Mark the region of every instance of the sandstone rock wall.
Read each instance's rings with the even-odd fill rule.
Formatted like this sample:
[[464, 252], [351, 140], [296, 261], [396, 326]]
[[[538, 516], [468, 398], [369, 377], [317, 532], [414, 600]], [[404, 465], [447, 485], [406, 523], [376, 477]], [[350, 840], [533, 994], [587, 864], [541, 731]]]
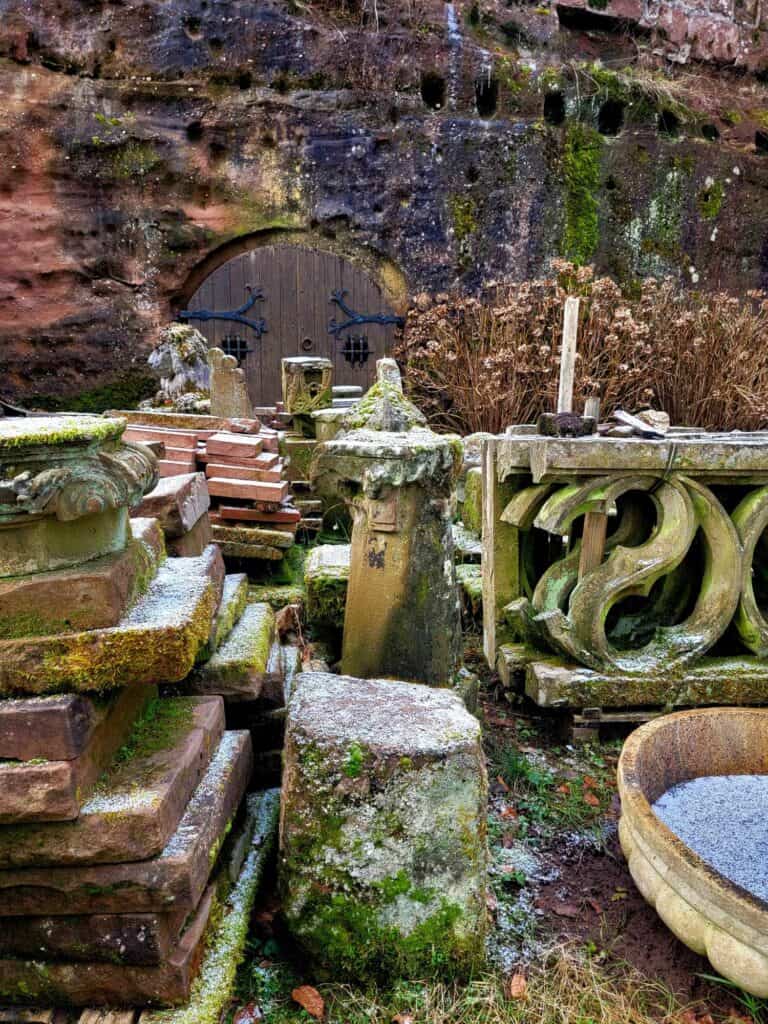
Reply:
[[[100, 0], [63, 0], [57, 5], [0, 0], [0, 358], [3, 394], [25, 402], [119, 408], [149, 389], [144, 360], [159, 331], [217, 260], [249, 245], [278, 239], [316, 245], [364, 262], [382, 278], [402, 275], [410, 292], [540, 273], [554, 254], [594, 263], [628, 283], [647, 273], [673, 273], [693, 284], [744, 290], [762, 285], [768, 264], [766, 169], [768, 92], [757, 76], [699, 65], [678, 76], [660, 52], [683, 59], [711, 56], [760, 68], [761, 27], [755, 26], [751, 53], [703, 49], [648, 37], [648, 11], [523, 6], [430, 0], [378, 4], [378, 21], [366, 4], [152, 0], [124, 5]], [[743, 14], [722, 9], [718, 24], [734, 25]]]

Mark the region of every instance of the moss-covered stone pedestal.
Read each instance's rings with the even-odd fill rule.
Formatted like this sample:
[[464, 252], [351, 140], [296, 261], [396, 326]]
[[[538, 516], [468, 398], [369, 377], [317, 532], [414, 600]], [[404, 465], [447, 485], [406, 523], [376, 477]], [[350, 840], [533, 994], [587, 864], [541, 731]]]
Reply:
[[478, 724], [454, 693], [392, 680], [364, 680], [321, 673], [298, 675], [288, 714], [280, 837], [280, 882], [288, 925], [317, 968], [337, 977], [449, 975], [470, 972], [482, 962], [486, 919], [486, 775]]
[[[248, 729], [227, 731], [224, 694], [251, 698], [268, 688], [273, 707], [282, 702], [282, 657], [270, 608], [247, 603], [247, 578], [225, 575], [221, 552], [211, 544], [198, 556], [164, 560], [163, 536], [156, 518], [128, 519], [128, 512], [156, 482], [156, 459], [146, 447], [121, 443], [122, 419], [67, 416], [0, 422], [0, 705], [0, 1005], [171, 1005], [186, 1001], [202, 961], [217, 966], [219, 1011], [230, 989], [258, 874], [248, 848], [255, 826], [241, 823], [239, 808], [253, 772], [252, 740]], [[159, 697], [156, 684], [180, 684], [181, 695]], [[220, 922], [227, 915], [240, 922], [235, 932]], [[178, 506], [180, 521], [198, 507]]]
[[362, 677], [387, 676], [435, 685], [450, 685], [460, 666], [461, 629], [451, 527], [451, 491], [462, 455], [458, 437], [437, 435], [425, 427], [423, 415], [404, 397], [398, 369], [393, 360], [380, 360], [377, 383], [347, 417], [344, 430], [331, 441], [320, 446], [313, 467], [314, 478], [321, 489], [338, 491], [350, 501], [353, 517], [349, 584], [345, 616], [342, 664], [345, 673]]

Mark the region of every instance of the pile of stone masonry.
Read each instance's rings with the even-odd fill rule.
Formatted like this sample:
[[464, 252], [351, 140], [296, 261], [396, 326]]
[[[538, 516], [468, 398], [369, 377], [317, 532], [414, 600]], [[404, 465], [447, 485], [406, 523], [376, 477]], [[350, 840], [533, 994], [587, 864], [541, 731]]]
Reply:
[[[286, 659], [275, 637], [274, 615], [266, 605], [247, 605], [246, 577], [226, 574], [219, 549], [211, 545], [199, 556], [164, 560], [163, 537], [157, 519], [129, 519], [128, 511], [156, 481], [155, 459], [147, 448], [122, 442], [123, 421], [96, 417], [32, 417], [0, 421], [0, 776], [0, 1004], [65, 1005], [170, 1005], [195, 996], [226, 1000], [246, 934], [248, 916], [276, 806], [276, 793], [246, 794], [254, 764], [249, 720], [259, 726], [282, 701]], [[158, 697], [158, 684], [174, 687], [175, 696]]]

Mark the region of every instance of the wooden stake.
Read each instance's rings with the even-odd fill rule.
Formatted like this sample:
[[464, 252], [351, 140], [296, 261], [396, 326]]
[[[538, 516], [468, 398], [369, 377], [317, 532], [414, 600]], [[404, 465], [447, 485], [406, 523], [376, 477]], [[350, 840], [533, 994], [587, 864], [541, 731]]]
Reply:
[[[584, 523], [578, 573], [579, 579], [596, 567], [600, 565], [603, 559], [607, 529], [607, 517], [604, 513], [596, 512], [586, 512]], [[596, 396], [586, 399], [584, 415], [598, 420], [600, 411], [600, 399]]]
[[566, 299], [564, 311], [560, 373], [557, 412], [573, 412], [573, 399], [575, 368], [575, 358], [578, 333], [580, 298], [570, 296]]

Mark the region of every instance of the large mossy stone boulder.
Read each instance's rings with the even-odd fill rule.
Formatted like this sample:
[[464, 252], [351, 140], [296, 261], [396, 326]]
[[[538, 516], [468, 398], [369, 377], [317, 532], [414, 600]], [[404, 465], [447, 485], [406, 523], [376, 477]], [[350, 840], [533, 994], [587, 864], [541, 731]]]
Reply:
[[280, 836], [280, 882], [288, 926], [317, 968], [333, 975], [360, 978], [468, 974], [482, 961], [486, 926], [486, 820], [487, 782], [478, 721], [467, 712], [459, 696], [447, 691], [393, 680], [364, 680], [324, 673], [299, 674], [288, 710]]

